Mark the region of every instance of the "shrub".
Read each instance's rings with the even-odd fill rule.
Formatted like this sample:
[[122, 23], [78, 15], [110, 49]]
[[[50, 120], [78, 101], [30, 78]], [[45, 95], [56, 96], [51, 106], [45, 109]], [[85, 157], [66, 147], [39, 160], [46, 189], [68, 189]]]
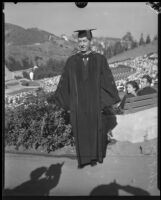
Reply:
[[16, 75], [18, 76], [14, 76], [15, 79], [18, 80], [22, 78], [23, 77]]
[[41, 85], [37, 82], [33, 81], [30, 81], [28, 82], [29, 86], [39, 86]]
[[21, 82], [22, 87], [23, 86], [29, 86], [29, 81], [23, 80]]
[[23, 70], [23, 74], [22, 72], [24, 78], [29, 79], [30, 79], [29, 74], [28, 72], [24, 71]]
[[15, 108], [11, 108], [7, 107], [5, 113], [5, 120], [6, 124], [5, 131], [5, 145], [8, 146], [13, 145], [17, 149], [22, 146], [27, 149], [35, 149], [39, 150], [40, 149], [46, 152], [50, 152], [67, 145], [74, 145], [73, 137], [71, 133], [71, 127], [70, 123], [69, 116], [65, 111], [55, 106], [51, 100], [53, 96], [53, 92], [51, 95], [50, 93], [46, 94], [42, 89], [38, 89], [36, 95], [30, 94], [24, 99], [22, 104]]
[[34, 71], [34, 79], [36, 80], [40, 79], [47, 78], [55, 76], [60, 75], [65, 64], [65, 61], [63, 60], [60, 61], [52, 59], [53, 58], [49, 58], [46, 63], [46, 66], [44, 66], [40, 67]]
[[41, 79], [55, 76], [57, 74], [54, 72], [55, 71], [48, 67], [39, 67], [36, 71], [35, 69], [34, 76], [35, 80], [37, 80]]
[[13, 56], [9, 56], [5, 61], [7, 68], [11, 71], [15, 71], [23, 69], [22, 68], [20, 61], [16, 60]]

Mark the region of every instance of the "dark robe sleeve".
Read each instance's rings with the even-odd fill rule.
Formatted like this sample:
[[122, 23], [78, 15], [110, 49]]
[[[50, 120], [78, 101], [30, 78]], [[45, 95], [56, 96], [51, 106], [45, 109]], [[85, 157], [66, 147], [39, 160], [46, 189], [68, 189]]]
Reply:
[[101, 68], [101, 103], [102, 108], [106, 107], [107, 106], [111, 106], [119, 102], [120, 102], [120, 98], [118, 92], [113, 76], [106, 59], [103, 55], [103, 62]]
[[127, 97], [125, 94], [124, 97], [123, 97], [119, 106], [121, 109], [124, 109], [125, 102]]
[[69, 76], [69, 68], [70, 64], [69, 59], [68, 59], [63, 70], [58, 86], [56, 92], [55, 90], [54, 100], [55, 104], [62, 108], [66, 110], [70, 110], [70, 93]]

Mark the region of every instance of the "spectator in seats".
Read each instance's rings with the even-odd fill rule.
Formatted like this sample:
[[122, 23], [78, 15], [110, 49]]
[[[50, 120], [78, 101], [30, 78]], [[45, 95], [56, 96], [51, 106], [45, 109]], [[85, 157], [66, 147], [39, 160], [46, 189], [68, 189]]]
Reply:
[[126, 83], [126, 93], [123, 98], [119, 106], [120, 109], [123, 109], [125, 104], [126, 99], [128, 98], [137, 96], [137, 93], [139, 89], [138, 83], [135, 81], [130, 81]]
[[152, 78], [148, 75], [144, 75], [142, 78], [141, 83], [141, 88], [138, 92], [138, 96], [150, 94], [158, 92], [153, 88], [151, 86], [152, 82]]

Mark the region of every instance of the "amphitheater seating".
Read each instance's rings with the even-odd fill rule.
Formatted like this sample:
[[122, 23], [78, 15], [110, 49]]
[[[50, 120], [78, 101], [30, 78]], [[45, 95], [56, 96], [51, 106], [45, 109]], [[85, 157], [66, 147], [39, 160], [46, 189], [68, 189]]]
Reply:
[[123, 113], [124, 114], [134, 113], [135, 112], [147, 109], [157, 106], [157, 93], [153, 94], [152, 94], [140, 96], [129, 98], [126, 99], [124, 108]]

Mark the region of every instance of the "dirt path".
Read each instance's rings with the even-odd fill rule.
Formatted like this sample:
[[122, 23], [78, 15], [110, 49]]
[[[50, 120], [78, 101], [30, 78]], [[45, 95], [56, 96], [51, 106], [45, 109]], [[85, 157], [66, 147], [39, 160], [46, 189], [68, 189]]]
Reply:
[[[120, 154], [118, 152], [118, 145], [116, 150], [113, 146], [113, 153], [108, 152], [103, 164], [97, 164], [95, 167], [87, 166], [82, 169], [77, 169], [77, 160], [73, 157], [48, 157], [31, 155], [6, 153], [5, 158], [5, 189], [9, 189], [8, 194], [14, 194], [39, 195], [60, 196], [68, 196], [109, 195], [119, 196], [126, 195], [124, 196], [151, 195], [160, 195], [160, 192], [157, 188], [157, 157], [155, 154], [151, 155], [146, 155], [137, 153], [131, 150], [130, 155]], [[43, 173], [48, 170], [47, 174]]]

